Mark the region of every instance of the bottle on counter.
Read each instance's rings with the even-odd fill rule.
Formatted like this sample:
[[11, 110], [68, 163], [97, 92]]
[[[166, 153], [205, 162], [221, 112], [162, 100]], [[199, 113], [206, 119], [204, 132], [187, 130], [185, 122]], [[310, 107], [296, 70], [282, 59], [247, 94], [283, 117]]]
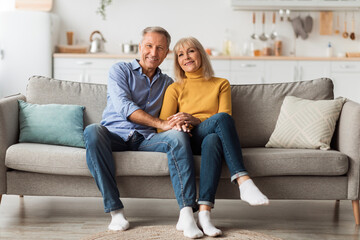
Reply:
[[327, 47], [326, 54], [327, 57], [332, 57], [333, 55], [333, 48], [331, 42], [329, 42]]
[[274, 47], [274, 56], [282, 56], [282, 41], [278, 40], [276, 42], [275, 40]]
[[230, 39], [230, 33], [229, 29], [226, 29], [225, 33], [225, 37], [223, 43], [223, 47], [222, 54], [226, 56], [230, 56], [232, 52], [232, 43]]

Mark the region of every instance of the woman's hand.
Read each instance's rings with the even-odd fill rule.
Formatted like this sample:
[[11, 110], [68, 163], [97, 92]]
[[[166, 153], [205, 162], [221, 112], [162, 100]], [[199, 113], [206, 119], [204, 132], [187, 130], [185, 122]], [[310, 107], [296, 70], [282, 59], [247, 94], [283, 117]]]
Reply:
[[179, 112], [167, 118], [167, 121], [168, 119], [170, 125], [174, 127], [175, 126], [182, 126], [184, 125], [189, 127], [190, 125], [195, 126], [196, 126], [201, 123], [201, 120], [195, 117], [190, 114], [183, 112]]

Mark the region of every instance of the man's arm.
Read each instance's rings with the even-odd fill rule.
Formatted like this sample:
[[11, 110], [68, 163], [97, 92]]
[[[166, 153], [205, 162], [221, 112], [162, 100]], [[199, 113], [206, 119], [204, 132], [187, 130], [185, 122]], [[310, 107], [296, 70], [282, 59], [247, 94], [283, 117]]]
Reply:
[[159, 119], [152, 116], [144, 111], [140, 109], [139, 109], [135, 111], [130, 115], [128, 117], [129, 120], [135, 123], [142, 125], [153, 127], [155, 128], [164, 130], [164, 131], [172, 129], [173, 128], [169, 125], [168, 121]]

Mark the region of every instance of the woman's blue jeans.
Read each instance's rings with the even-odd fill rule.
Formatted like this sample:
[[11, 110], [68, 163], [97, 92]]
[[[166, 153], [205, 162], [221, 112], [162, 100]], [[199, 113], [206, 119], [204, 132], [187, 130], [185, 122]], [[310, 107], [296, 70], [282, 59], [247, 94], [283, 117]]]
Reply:
[[180, 209], [184, 207], [189, 206], [196, 209], [196, 187], [193, 154], [191, 149], [189, 136], [187, 133], [170, 130], [162, 133], [156, 134], [149, 139], [145, 139], [142, 135], [135, 131], [128, 141], [124, 141], [121, 137], [114, 133], [108, 131], [107, 128], [99, 124], [90, 124], [84, 131], [84, 136], [86, 148], [86, 159], [88, 167], [103, 197], [104, 206], [105, 212], [113, 211], [124, 207], [120, 199], [120, 195], [117, 187], [115, 171], [115, 164], [112, 154], [113, 151], [122, 151], [131, 150], [148, 151], [163, 152], [167, 154], [170, 174], [176, 198], [178, 202]]
[[198, 204], [213, 206], [215, 202], [215, 196], [221, 173], [222, 159], [224, 158], [230, 172], [232, 181], [241, 176], [248, 175], [244, 166], [240, 142], [237, 133], [233, 119], [228, 113], [218, 113], [209, 118], [195, 127], [192, 131], [191, 145], [194, 154], [201, 154], [201, 158], [200, 179]]

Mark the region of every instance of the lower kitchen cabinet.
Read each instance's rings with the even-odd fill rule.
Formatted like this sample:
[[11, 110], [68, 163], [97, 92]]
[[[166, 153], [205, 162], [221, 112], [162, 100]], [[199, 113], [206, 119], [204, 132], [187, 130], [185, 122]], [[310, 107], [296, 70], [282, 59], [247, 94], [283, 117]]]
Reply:
[[[348, 61], [320, 60], [316, 61], [302, 60], [265, 60], [261, 59], [257, 60], [219, 59], [210, 59], [216, 76], [228, 79], [232, 85], [289, 82], [295, 81], [310, 80], [322, 77], [328, 77], [332, 79], [334, 83], [334, 97], [341, 96], [360, 102], [360, 61]], [[119, 61], [131, 62], [134, 58], [99, 58], [65, 57], [54, 57], [54, 78], [58, 79], [65, 80], [106, 84], [110, 67], [115, 63]], [[162, 72], [174, 78], [173, 68], [173, 58], [166, 58], [160, 67]]]
[[264, 83], [265, 74], [264, 67], [264, 61], [250, 60], [231, 60], [230, 63], [230, 76], [229, 80], [230, 84], [234, 85], [247, 84], [259, 84]]
[[297, 61], [296, 81], [302, 81], [309, 80], [326, 77], [330, 77], [331, 68], [330, 61]]
[[295, 61], [273, 60], [269, 61], [268, 59], [265, 63], [265, 83], [278, 83], [285, 82], [302, 81], [315, 79], [325, 77], [330, 77], [330, 61]]
[[54, 78], [62, 80], [76, 81], [81, 82], [88, 82], [93, 83], [106, 84], [107, 80], [108, 72], [110, 68], [117, 60], [113, 59], [108, 59], [86, 58], [54, 58]]
[[276, 60], [272, 61], [264, 61], [265, 68], [264, 72], [265, 76], [264, 81], [266, 83], [274, 83], [291, 82], [296, 81], [298, 73], [297, 72], [297, 61], [285, 61], [281, 60], [277, 61]]
[[331, 67], [332, 71], [331, 74], [331, 78], [334, 83], [334, 96], [338, 97], [340, 96], [348, 98], [352, 100], [360, 103], [360, 62], [351, 61], [342, 61], [336, 62], [331, 62]]

